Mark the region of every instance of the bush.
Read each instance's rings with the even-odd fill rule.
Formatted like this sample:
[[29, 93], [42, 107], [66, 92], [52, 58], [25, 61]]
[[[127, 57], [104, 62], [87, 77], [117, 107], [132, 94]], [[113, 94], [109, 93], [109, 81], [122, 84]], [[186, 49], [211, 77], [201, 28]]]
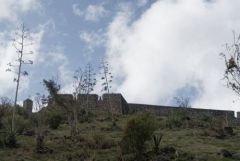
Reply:
[[5, 138], [4, 142], [6, 146], [7, 147], [12, 148], [16, 148], [17, 146], [16, 133], [12, 132], [8, 132]]
[[190, 122], [188, 122], [190, 119], [185, 111], [173, 111], [175, 112], [171, 112], [169, 116], [167, 118], [166, 123], [166, 127], [169, 128], [178, 128], [188, 126], [188, 123]]
[[63, 120], [63, 116], [62, 118], [61, 114], [55, 112], [51, 112], [53, 113], [50, 113], [48, 120], [49, 127], [52, 129], [57, 129], [59, 127]]
[[18, 134], [22, 134], [23, 132], [31, 127], [31, 122], [30, 124], [29, 120], [22, 119], [24, 118], [20, 116], [17, 116], [16, 119], [15, 123], [16, 125], [16, 131]]
[[107, 138], [106, 135], [105, 135], [101, 133], [94, 133], [91, 138], [90, 137], [87, 141], [86, 139], [86, 143], [89, 148], [98, 149], [109, 149], [115, 146], [116, 146], [116, 144], [113, 139]]
[[89, 111], [90, 112], [86, 112], [86, 110], [85, 109], [81, 109], [80, 112], [79, 116], [78, 114], [79, 122], [82, 123], [88, 122], [89, 123], [93, 121], [94, 115], [94, 114]]
[[110, 139], [105, 136], [106, 135], [100, 134], [97, 134], [93, 135], [93, 137], [96, 147], [100, 149], [109, 149], [116, 145], [113, 139]]
[[157, 127], [156, 122], [154, 117], [149, 114], [140, 114], [128, 121], [124, 131], [124, 135], [121, 141], [121, 149], [123, 154], [127, 154], [131, 153], [135, 154], [136, 159], [138, 160], [142, 159], [140, 157], [142, 156], [146, 149], [146, 141], [151, 140], [153, 133], [156, 129]]
[[153, 143], [154, 147], [153, 145], [153, 151], [157, 154], [159, 152], [159, 148], [163, 135], [161, 134], [157, 135], [153, 135], [153, 141], [154, 145]]
[[0, 149], [5, 147], [4, 139], [3, 135], [0, 134]]

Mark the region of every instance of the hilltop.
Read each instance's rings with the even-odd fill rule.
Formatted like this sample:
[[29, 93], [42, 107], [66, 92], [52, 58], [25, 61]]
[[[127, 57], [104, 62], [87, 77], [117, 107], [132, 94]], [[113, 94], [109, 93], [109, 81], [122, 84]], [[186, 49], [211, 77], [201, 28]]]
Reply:
[[[0, 161], [85, 161], [101, 161], [134, 160], [134, 153], [123, 153], [123, 140], [127, 141], [127, 134], [132, 132], [133, 136], [141, 139], [147, 131], [150, 125], [155, 124], [153, 133], [144, 143], [144, 150], [140, 159], [148, 161], [233, 161], [240, 160], [240, 129], [239, 122], [235, 119], [228, 119], [222, 116], [210, 117], [206, 115], [196, 118], [190, 116], [183, 107], [182, 111], [171, 111], [168, 116], [161, 116], [150, 114], [137, 113], [129, 114], [114, 114], [114, 121], [107, 111], [86, 111], [82, 109], [79, 112], [79, 119], [77, 124], [78, 132], [73, 138], [70, 134], [71, 129], [68, 124], [66, 114], [61, 108], [57, 107], [47, 108], [41, 112], [33, 114], [30, 118], [25, 108], [17, 107], [17, 146], [12, 148], [6, 140], [7, 136], [8, 120], [10, 116], [9, 108], [1, 107], [0, 146]], [[44, 143], [39, 150], [36, 143], [37, 135], [40, 130], [44, 133]], [[155, 152], [156, 144], [159, 139], [159, 150]], [[135, 132], [141, 131], [138, 136], [134, 131], [134, 127], [140, 127]], [[42, 121], [42, 124], [39, 124], [39, 117]]]

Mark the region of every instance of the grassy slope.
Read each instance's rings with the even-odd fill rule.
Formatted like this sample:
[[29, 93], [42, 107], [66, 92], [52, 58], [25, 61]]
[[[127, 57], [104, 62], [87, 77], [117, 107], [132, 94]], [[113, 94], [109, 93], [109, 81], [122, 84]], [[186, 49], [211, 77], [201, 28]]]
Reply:
[[[120, 140], [123, 133], [124, 125], [131, 116], [118, 116], [117, 127], [113, 127], [110, 121], [106, 119], [106, 115], [99, 115], [94, 118], [92, 122], [79, 123], [80, 135], [77, 140], [64, 139], [64, 136], [69, 136], [69, 130], [68, 126], [64, 124], [60, 126], [60, 128], [56, 130], [51, 130], [47, 128], [47, 137], [45, 138], [47, 147], [53, 150], [53, 154], [36, 154], [34, 150], [35, 146], [35, 137], [23, 136], [18, 136], [19, 148], [15, 149], [0, 149], [0, 161], [65, 161], [71, 156], [75, 160], [81, 160], [81, 158], [85, 158], [90, 161], [94, 157], [100, 161], [108, 161], [106, 160], [116, 161], [120, 151], [117, 145]], [[163, 139], [160, 146], [171, 145], [175, 147], [179, 151], [183, 151], [192, 154], [198, 158], [204, 158], [210, 161], [237, 161], [233, 159], [222, 158], [216, 154], [222, 149], [226, 149], [232, 152], [236, 152], [240, 153], [240, 127], [234, 127], [234, 131], [236, 135], [230, 138], [222, 140], [209, 136], [203, 136], [204, 129], [198, 128], [191, 128], [168, 129], [161, 126], [156, 133], [163, 133]], [[101, 142], [106, 142], [111, 145], [110, 148], [105, 149], [94, 147], [95, 143], [93, 138]], [[164, 118], [158, 119], [160, 125], [164, 120]]]

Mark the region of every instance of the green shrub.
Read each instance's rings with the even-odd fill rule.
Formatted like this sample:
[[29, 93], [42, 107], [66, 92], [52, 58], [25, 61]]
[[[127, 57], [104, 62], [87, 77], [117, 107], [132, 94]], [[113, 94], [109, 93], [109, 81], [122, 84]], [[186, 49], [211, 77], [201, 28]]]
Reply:
[[21, 116], [24, 116], [25, 118], [26, 114], [26, 109], [22, 107], [18, 106], [16, 108], [16, 113]]
[[154, 147], [153, 145], [153, 151], [157, 154], [159, 152], [159, 148], [163, 135], [161, 134], [157, 135], [153, 135], [153, 143]]
[[113, 139], [105, 137], [107, 136], [101, 133], [94, 133], [92, 136], [92, 137], [87, 140], [87, 146], [88, 144], [89, 148], [98, 149], [109, 149], [115, 146], [116, 146], [116, 144]]
[[0, 149], [5, 147], [4, 138], [4, 136], [0, 134]]
[[18, 134], [22, 134], [23, 132], [31, 127], [31, 122], [30, 124], [29, 120], [27, 120], [20, 116], [17, 116], [16, 119], [15, 123], [16, 125], [16, 131]]
[[138, 158], [135, 159], [141, 160], [141, 156], [142, 156], [146, 149], [146, 141], [151, 140], [153, 133], [156, 129], [157, 128], [156, 121], [154, 117], [147, 113], [148, 114], [139, 114], [128, 121], [124, 131], [124, 135], [121, 141], [120, 146], [123, 154], [127, 154], [132, 153]]
[[59, 127], [63, 120], [63, 118], [61, 114], [54, 112], [53, 112], [49, 114], [48, 121], [49, 127], [52, 129], [57, 129]]
[[78, 114], [79, 122], [83, 123], [88, 122], [89, 123], [93, 121], [94, 115], [93, 113], [89, 111], [87, 113], [83, 108], [80, 112], [79, 116]]
[[177, 128], [189, 126], [188, 125], [189, 122], [187, 122], [191, 119], [187, 116], [189, 115], [184, 111], [174, 111], [170, 113], [166, 120], [166, 127], [169, 128]]
[[16, 133], [14, 132], [8, 132], [5, 138], [4, 143], [6, 146], [7, 147], [12, 148], [16, 148], [17, 146]]

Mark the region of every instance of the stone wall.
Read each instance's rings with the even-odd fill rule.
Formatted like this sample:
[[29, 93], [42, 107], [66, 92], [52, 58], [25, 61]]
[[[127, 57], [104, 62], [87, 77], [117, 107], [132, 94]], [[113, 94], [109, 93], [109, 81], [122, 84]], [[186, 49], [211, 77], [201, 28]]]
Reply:
[[30, 99], [25, 99], [27, 100], [24, 100], [23, 104], [23, 108], [27, 109], [26, 110], [27, 117], [30, 117], [32, 113], [33, 103], [34, 102]]
[[237, 118], [240, 119], [240, 112], [237, 112]]
[[94, 94], [86, 95], [88, 94], [81, 94], [79, 95], [78, 96], [78, 103], [80, 107], [85, 108], [89, 110], [94, 109], [96, 109], [98, 101], [98, 95]]
[[[219, 110], [205, 109], [189, 108], [185, 108], [166, 106], [151, 105], [127, 103], [127, 102], [121, 94], [105, 94], [101, 97], [95, 94], [91, 94], [87, 96], [86, 94], [82, 94], [78, 96], [78, 103], [80, 108], [87, 108], [88, 106], [88, 110], [109, 111], [113, 110], [114, 113], [126, 114], [130, 113], [134, 113], [140, 111], [146, 111], [162, 116], [168, 116], [171, 112], [176, 111], [176, 112], [185, 110], [183, 111], [187, 112], [190, 116], [194, 117], [198, 117], [205, 116], [214, 117], [221, 116], [230, 118], [234, 118], [234, 111]], [[65, 104], [69, 102], [70, 104], [74, 97], [70, 94], [60, 94], [59, 97], [63, 100]], [[238, 112], [237, 116], [240, 120], [240, 112]], [[26, 100], [25, 106], [27, 106], [27, 102], [31, 102]], [[109, 109], [111, 105], [112, 109]], [[29, 107], [30, 105], [32, 103], [29, 103]]]
[[113, 110], [113, 113], [120, 113], [124, 114], [128, 113], [128, 104], [124, 98], [121, 94], [103, 94], [102, 99], [100, 103], [100, 106], [102, 106], [102, 108], [107, 109], [105, 108], [110, 108], [110, 105]]
[[234, 118], [234, 111], [218, 110], [206, 109], [190, 108], [186, 108], [167, 106], [159, 106], [153, 105], [135, 104], [130, 104], [132, 103], [128, 104], [130, 111], [128, 112], [132, 113], [140, 111], [147, 111], [155, 114], [161, 116], [167, 116], [172, 112], [187, 112], [190, 116], [195, 117], [209, 116], [210, 117], [216, 117], [220, 116], [230, 118], [228, 119]]

